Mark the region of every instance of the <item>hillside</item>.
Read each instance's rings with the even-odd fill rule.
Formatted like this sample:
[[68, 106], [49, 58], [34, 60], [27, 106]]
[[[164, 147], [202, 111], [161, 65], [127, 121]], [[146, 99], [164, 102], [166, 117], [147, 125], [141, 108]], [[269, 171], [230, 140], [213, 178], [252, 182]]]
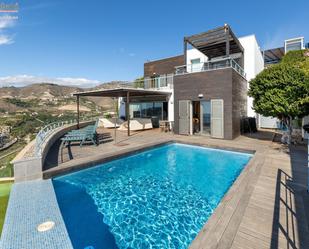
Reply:
[[[72, 99], [72, 93], [76, 92], [93, 90], [100, 89], [107, 89], [124, 86], [126, 87], [130, 87], [130, 85], [120, 81], [114, 81], [112, 82], [104, 83], [100, 85], [93, 88], [82, 88], [70, 86], [66, 86], [48, 83], [34, 84], [22, 87], [4, 87], [0, 88], [0, 111], [5, 112], [11, 112], [22, 111], [28, 109], [31, 105], [32, 109], [36, 103], [39, 107], [39, 105], [46, 102], [61, 102], [58, 104], [69, 104], [75, 99]], [[106, 110], [110, 109], [113, 105], [112, 98], [106, 98], [88, 97], [87, 100], [100, 107]], [[29, 106], [28, 106], [24, 103], [29, 103]]]

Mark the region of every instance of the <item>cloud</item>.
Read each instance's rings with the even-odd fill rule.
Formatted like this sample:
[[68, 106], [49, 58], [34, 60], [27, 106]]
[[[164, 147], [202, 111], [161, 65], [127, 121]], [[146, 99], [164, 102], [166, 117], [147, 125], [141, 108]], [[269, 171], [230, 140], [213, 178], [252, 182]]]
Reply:
[[17, 21], [11, 18], [9, 17], [11, 16], [7, 15], [5, 16], [0, 16], [1, 17], [0, 20], [0, 31], [4, 29], [5, 29], [15, 26], [16, 22]]
[[0, 45], [6, 45], [14, 43], [13, 37], [11, 36], [5, 35], [1, 35], [0, 33]]
[[100, 84], [101, 82], [97, 80], [93, 80], [85, 78], [62, 77], [57, 78], [41, 77], [29, 75], [17, 75], [13, 76], [10, 76], [0, 77], [0, 87], [9, 86], [13, 86], [18, 87], [39, 83], [52, 83], [62, 85], [72, 86], [85, 87], [91, 87]]
[[133, 57], [137, 54], [133, 53], [130, 53], [128, 55], [131, 57]]
[[14, 26], [15, 26], [16, 22], [17, 21], [13, 19], [8, 16], [0, 16], [0, 45], [6, 45], [14, 43], [13, 35], [9, 35], [5, 33], [5, 30]]

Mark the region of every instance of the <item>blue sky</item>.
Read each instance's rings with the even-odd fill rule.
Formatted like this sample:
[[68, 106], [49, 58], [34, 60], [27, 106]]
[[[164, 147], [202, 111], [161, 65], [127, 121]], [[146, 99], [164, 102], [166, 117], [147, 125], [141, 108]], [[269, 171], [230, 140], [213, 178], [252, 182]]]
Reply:
[[[261, 47], [268, 48], [282, 46], [284, 39], [300, 36], [305, 36], [305, 40], [309, 43], [308, 14], [309, 0], [302, 0], [291, 3], [283, 1], [185, 1], [169, 1], [165, 0], [147, 1], [124, 0], [120, 1], [94, 0], [89, 1], [61, 0], [40, 1], [28, 0], [19, 3], [18, 21], [6, 21], [0, 18], [0, 85], [17, 85], [21, 83], [27, 84], [43, 80], [47, 80], [62, 84], [88, 85], [115, 80], [130, 80], [143, 75], [143, 65], [145, 61], [181, 54], [183, 37], [217, 27], [226, 23], [230, 24], [236, 36], [255, 34]], [[8, 0], [0, 2], [13, 2]]]

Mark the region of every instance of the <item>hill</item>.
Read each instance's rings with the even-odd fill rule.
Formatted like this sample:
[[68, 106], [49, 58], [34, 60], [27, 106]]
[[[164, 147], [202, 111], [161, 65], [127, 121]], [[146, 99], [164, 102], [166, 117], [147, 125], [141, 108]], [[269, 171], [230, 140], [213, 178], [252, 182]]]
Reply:
[[[27, 110], [31, 106], [33, 109], [37, 103], [38, 107], [46, 102], [52, 103], [50, 102], [58, 103], [62, 105], [71, 104], [70, 101], [75, 101], [72, 97], [72, 93], [77, 92], [93, 90], [100, 89], [109, 89], [123, 86], [128, 87], [132, 86], [124, 82], [118, 81], [114, 81], [112, 82], [104, 83], [93, 88], [83, 88], [71, 86], [66, 86], [49, 83], [34, 84], [22, 87], [4, 87], [0, 88], [0, 111], [5, 112], [13, 112]], [[108, 110], [113, 107], [113, 102], [111, 98], [107, 98], [87, 97], [86, 99], [96, 105], [103, 108], [104, 110]]]

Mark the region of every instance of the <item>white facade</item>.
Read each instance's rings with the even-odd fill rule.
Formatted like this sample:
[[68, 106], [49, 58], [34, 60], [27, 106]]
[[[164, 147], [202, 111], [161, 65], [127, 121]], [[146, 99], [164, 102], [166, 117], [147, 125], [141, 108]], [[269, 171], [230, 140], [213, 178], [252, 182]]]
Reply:
[[201, 71], [202, 67], [203, 67], [203, 63], [208, 61], [208, 57], [198, 50], [194, 48], [190, 49], [189, 48], [186, 52], [186, 64], [188, 72]]
[[[264, 69], [264, 62], [262, 54], [259, 46], [256, 39], [255, 35], [249, 35], [244, 37], [240, 37], [239, 40], [244, 49], [244, 70], [246, 73], [246, 78], [248, 82], [248, 89], [250, 88], [249, 81], [254, 78]], [[247, 115], [250, 117], [255, 117], [256, 115], [255, 111], [253, 109], [253, 98], [248, 96], [247, 99]]]

